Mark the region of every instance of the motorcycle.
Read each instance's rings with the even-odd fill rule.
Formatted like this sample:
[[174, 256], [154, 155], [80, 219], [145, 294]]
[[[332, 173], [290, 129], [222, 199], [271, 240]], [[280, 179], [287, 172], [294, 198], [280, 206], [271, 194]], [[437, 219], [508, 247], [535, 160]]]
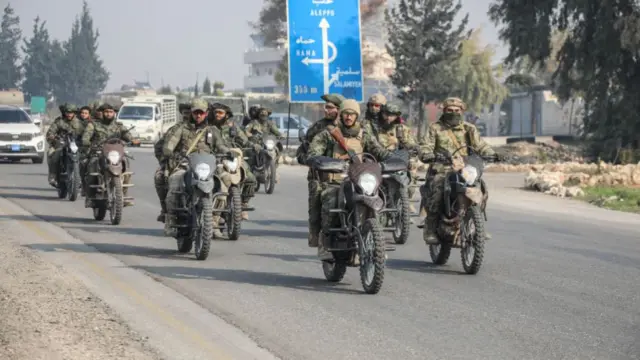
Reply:
[[[340, 226], [329, 230], [328, 239], [322, 240], [325, 246], [333, 255], [333, 260], [323, 261], [323, 271], [326, 279], [331, 282], [338, 282], [342, 280], [348, 266], [359, 267], [361, 282], [365, 292], [369, 294], [375, 294], [379, 292], [382, 286], [386, 262], [386, 244], [381, 231], [381, 227], [378, 221], [378, 215], [385, 206], [380, 189], [382, 178], [382, 169], [373, 156], [365, 153], [366, 162], [361, 162], [353, 156], [348, 167], [344, 160], [321, 156], [312, 158], [309, 162], [315, 178], [320, 180], [328, 175], [347, 174], [340, 185], [329, 186], [339, 186], [338, 207], [330, 210], [330, 214], [338, 216]], [[321, 230], [320, 236], [324, 236]]]
[[82, 185], [78, 149], [79, 149], [76, 143], [76, 137], [72, 132], [65, 132], [58, 137], [58, 144], [62, 149], [62, 155], [60, 159], [59, 171], [57, 175], [57, 192], [60, 199], [66, 198], [70, 201], [76, 201]]
[[488, 189], [483, 178], [482, 179], [485, 161], [494, 161], [496, 157], [482, 157], [475, 153], [469, 148], [469, 156], [463, 157], [456, 154], [467, 146], [463, 146], [450, 155], [439, 154], [431, 163], [428, 173], [430, 173], [434, 163], [439, 163], [452, 166], [451, 171], [447, 173], [443, 191], [444, 200], [440, 218], [437, 227], [437, 233], [441, 244], [429, 246], [430, 257], [437, 266], [447, 264], [452, 248], [460, 248], [463, 268], [467, 274], [478, 274], [483, 261], [486, 236], [485, 227], [486, 217], [486, 205], [488, 198]]
[[224, 225], [219, 225], [215, 228], [226, 231], [230, 240], [238, 240], [241, 228], [242, 218], [242, 211], [252, 211], [254, 208], [242, 208], [242, 192], [245, 185], [246, 174], [242, 164], [244, 158], [242, 150], [235, 148], [230, 149], [235, 155], [234, 159], [229, 159], [226, 155], [222, 157], [222, 161], [217, 164], [217, 168], [216, 175], [220, 181], [222, 195], [214, 200], [213, 213], [219, 214], [224, 221]]
[[123, 177], [134, 173], [130, 171], [127, 159], [133, 159], [134, 158], [125, 151], [125, 142], [118, 138], [112, 138], [105, 140], [101, 146], [93, 151], [93, 156], [98, 158], [98, 172], [89, 172], [87, 181], [88, 187], [93, 189], [93, 197], [88, 191], [89, 204], [93, 209], [94, 219], [100, 221], [104, 219], [108, 210], [112, 226], [120, 224], [122, 218], [124, 201], [134, 199], [131, 197], [124, 198], [124, 187], [132, 187], [134, 184], [123, 184]]
[[258, 137], [258, 142], [263, 145], [263, 150], [257, 153], [253, 150], [253, 158], [252, 171], [255, 175], [258, 183], [256, 189], [257, 192], [261, 184], [264, 184], [266, 194], [272, 194], [275, 188], [276, 180], [277, 162], [279, 154], [283, 152], [283, 147], [281, 143], [275, 136], [266, 134], [264, 137]]
[[382, 179], [381, 193], [384, 197], [386, 206], [380, 213], [380, 222], [386, 226], [382, 231], [392, 232], [393, 237], [395, 244], [405, 244], [409, 238], [410, 230], [410, 201], [408, 193], [408, 188], [411, 181], [410, 174], [408, 170], [409, 160], [409, 153], [405, 150], [395, 150], [393, 156], [380, 163], [382, 167]]
[[181, 165], [187, 169], [184, 176], [182, 191], [175, 193], [168, 194], [168, 196], [176, 196], [177, 209], [168, 209], [169, 213], [174, 216], [173, 227], [176, 228], [175, 236], [179, 253], [189, 253], [195, 245], [195, 255], [197, 260], [206, 260], [209, 254], [214, 231], [213, 216], [215, 199], [226, 195], [221, 192], [221, 180], [214, 174], [217, 167], [217, 160], [215, 155], [203, 153], [191, 153], [182, 160]]

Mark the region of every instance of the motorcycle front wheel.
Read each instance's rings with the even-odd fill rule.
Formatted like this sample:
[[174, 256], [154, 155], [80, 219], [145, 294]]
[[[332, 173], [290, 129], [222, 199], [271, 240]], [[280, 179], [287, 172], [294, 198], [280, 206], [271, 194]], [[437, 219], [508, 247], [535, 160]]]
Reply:
[[121, 177], [116, 177], [111, 178], [111, 190], [110, 195], [111, 199], [110, 204], [110, 219], [112, 225], [118, 225], [121, 223], [123, 210], [124, 199], [122, 181]]
[[199, 214], [197, 214], [198, 219], [197, 223], [197, 227], [193, 232], [193, 238], [192, 240], [195, 244], [195, 251], [196, 259], [202, 261], [207, 259], [210, 251], [211, 242], [213, 238], [213, 205], [212, 200], [208, 197], [203, 197], [200, 201]]
[[394, 226], [395, 230], [393, 233], [394, 242], [397, 244], [405, 244], [408, 240], [410, 232], [410, 206], [408, 192], [407, 188], [402, 188], [398, 190], [396, 204], [396, 208], [398, 212], [395, 216]]
[[229, 207], [229, 211], [227, 214], [227, 220], [226, 218], [228, 236], [230, 240], [238, 240], [240, 232], [242, 220], [242, 202], [240, 188], [236, 186], [232, 186], [229, 190], [229, 193], [227, 201], [227, 206]]
[[479, 271], [483, 261], [485, 240], [486, 234], [484, 224], [484, 220], [482, 211], [479, 206], [470, 206], [464, 216], [462, 225], [465, 230], [460, 234], [465, 236], [462, 240], [461, 257], [463, 267], [466, 273], [476, 275]]
[[78, 163], [73, 163], [70, 170], [67, 175], [67, 186], [68, 200], [73, 202], [77, 200], [78, 195], [80, 191], [81, 183], [80, 171]]
[[273, 193], [275, 189], [276, 177], [276, 161], [272, 160], [270, 164], [265, 168], [265, 193], [267, 194], [271, 194]]
[[385, 242], [377, 218], [370, 218], [365, 220], [361, 230], [361, 238], [359, 242], [360, 250], [360, 276], [362, 285], [366, 294], [377, 294], [380, 290], [383, 284], [386, 261], [386, 253]]

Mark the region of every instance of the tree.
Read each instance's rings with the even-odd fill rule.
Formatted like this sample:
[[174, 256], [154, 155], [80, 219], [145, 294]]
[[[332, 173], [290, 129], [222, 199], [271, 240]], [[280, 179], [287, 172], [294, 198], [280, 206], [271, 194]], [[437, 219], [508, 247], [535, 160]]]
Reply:
[[453, 26], [454, 19], [462, 7], [460, 3], [454, 4], [453, 0], [400, 0], [397, 6], [385, 12], [389, 36], [387, 51], [396, 61], [396, 68], [391, 77], [392, 83], [400, 89], [400, 98], [408, 102], [415, 102], [419, 105], [418, 128], [418, 135], [421, 136], [424, 119], [424, 104], [433, 101], [440, 101], [447, 96], [455, 92], [457, 85], [451, 64], [456, 62], [461, 58], [460, 43], [469, 36], [465, 31], [468, 20], [467, 14], [458, 26]]
[[[551, 61], [558, 62], [552, 80], [557, 84], [558, 95], [564, 102], [577, 92], [585, 97], [585, 116], [583, 122], [583, 136], [588, 139], [594, 154], [606, 159], [615, 159], [622, 148], [638, 149], [640, 145], [640, 119], [636, 116], [640, 111], [640, 41], [639, 30], [640, 6], [636, 0], [567, 0], [563, 2], [525, 2], [518, 0], [498, 0], [491, 5], [489, 15], [495, 23], [501, 25], [500, 37], [509, 44], [509, 53], [505, 62], [512, 64], [521, 58], [526, 57], [537, 66], [544, 67]], [[566, 32], [566, 39], [557, 54], [553, 55], [552, 37], [555, 31]]]
[[110, 76], [109, 72], [105, 68], [102, 61], [97, 53], [98, 45], [99, 31], [94, 30], [93, 22], [87, 2], [84, 1], [81, 15], [74, 21], [70, 38], [64, 44], [64, 57], [61, 62], [62, 72], [61, 79], [65, 84], [58, 84], [56, 96], [57, 100], [83, 104], [88, 103], [90, 99], [96, 98], [101, 91], [105, 88]]
[[453, 68], [452, 73], [456, 82], [456, 90], [452, 93], [462, 98], [467, 104], [470, 111], [479, 112], [487, 106], [502, 102], [507, 95], [508, 92], [504, 85], [498, 80], [497, 76], [501, 75], [501, 68], [495, 68], [492, 64], [492, 60], [495, 52], [493, 48], [488, 46], [481, 48], [481, 30], [479, 29], [472, 32], [470, 37], [461, 42], [461, 51], [460, 58], [452, 64]]
[[20, 21], [19, 17], [15, 15], [14, 9], [8, 3], [4, 10], [0, 27], [0, 89], [7, 88], [18, 88], [22, 77], [20, 64], [19, 45], [22, 35], [19, 25]]
[[217, 81], [213, 84], [214, 95], [217, 96], [224, 96], [224, 91], [223, 93], [224, 86], [225, 86], [223, 82]]
[[28, 97], [39, 96], [48, 97], [51, 90], [51, 75], [56, 70], [51, 61], [51, 45], [48, 30], [45, 28], [46, 22], [41, 22], [39, 17], [35, 18], [33, 28], [33, 36], [28, 40], [24, 40], [23, 50], [25, 57], [23, 64], [24, 76], [24, 80], [22, 88]]
[[204, 81], [202, 86], [203, 94], [206, 95], [211, 95], [212, 93], [212, 85], [210, 80], [207, 76]]

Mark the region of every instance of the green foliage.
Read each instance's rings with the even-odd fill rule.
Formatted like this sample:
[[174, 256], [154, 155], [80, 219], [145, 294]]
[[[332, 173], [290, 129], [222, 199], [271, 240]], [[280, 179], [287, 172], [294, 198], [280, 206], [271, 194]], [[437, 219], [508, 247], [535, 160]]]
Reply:
[[202, 87], [204, 96], [205, 95], [211, 95], [212, 93], [213, 88], [210, 80], [207, 76], [204, 81]]
[[22, 74], [20, 65], [19, 44], [22, 34], [19, 25], [21, 20], [15, 14], [14, 9], [8, 3], [4, 10], [0, 26], [0, 89], [14, 88], [18, 87], [22, 78]]
[[52, 52], [52, 46], [48, 31], [45, 27], [46, 22], [41, 22], [40, 18], [36, 17], [34, 21], [32, 38], [28, 40], [24, 40], [23, 50], [25, 57], [23, 64], [24, 76], [24, 81], [22, 85], [22, 89], [25, 94], [30, 97], [37, 96], [49, 97], [52, 86], [52, 76], [56, 69], [51, 59], [53, 59]]
[[254, 30], [256, 31], [264, 37], [266, 46], [276, 46], [278, 40], [286, 38], [287, 34], [286, 23], [286, 0], [265, 0], [263, 7], [260, 12], [258, 20], [256, 23], [250, 23]]
[[[640, 85], [640, 6], [636, 0], [566, 0], [562, 2], [552, 1], [495, 0], [488, 12], [494, 22], [501, 25], [501, 38], [509, 44], [510, 49], [507, 62], [514, 65], [522, 57], [538, 68], [548, 68], [549, 63], [555, 62], [552, 80], [560, 98], [564, 101], [577, 94], [585, 99], [585, 113], [582, 136], [589, 139], [593, 153], [607, 160], [614, 159], [620, 148], [640, 148], [640, 142]], [[553, 36], [559, 32], [565, 36], [558, 51], [554, 55]]]

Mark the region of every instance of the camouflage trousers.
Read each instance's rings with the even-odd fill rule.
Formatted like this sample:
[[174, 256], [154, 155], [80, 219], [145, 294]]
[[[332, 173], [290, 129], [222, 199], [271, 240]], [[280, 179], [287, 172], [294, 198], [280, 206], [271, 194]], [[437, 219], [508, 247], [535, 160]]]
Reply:
[[340, 184], [328, 184], [323, 187], [320, 197], [321, 197], [321, 224], [322, 230], [326, 235], [331, 228], [337, 226], [336, 220], [338, 219], [337, 215], [331, 214], [330, 210], [338, 208], [338, 198], [340, 190]]
[[165, 166], [161, 166], [156, 169], [154, 176], [154, 185], [161, 207], [163, 213], [166, 213], [166, 206], [165, 201], [167, 196], [168, 190], [168, 183], [167, 178], [165, 172]]
[[416, 158], [411, 158], [409, 164], [409, 172], [411, 177], [411, 181], [409, 185], [408, 191], [409, 199], [413, 199], [414, 196], [416, 191], [417, 186], [416, 188], [418, 173], [418, 168], [420, 164], [418, 159]]
[[47, 158], [49, 175], [56, 175], [58, 171], [62, 154], [62, 149], [49, 146], [47, 152]]
[[425, 199], [426, 211], [429, 213], [436, 214], [440, 213], [443, 201], [444, 182], [446, 178], [446, 173], [437, 173], [431, 177], [427, 178], [424, 191], [422, 191], [422, 196], [427, 198]]
[[[321, 228], [322, 206], [321, 195], [323, 187], [319, 181], [311, 179], [313, 180], [308, 180], [308, 218], [309, 234], [316, 236], [320, 232]], [[309, 247], [318, 247], [314, 237], [310, 236], [309, 241]]]

